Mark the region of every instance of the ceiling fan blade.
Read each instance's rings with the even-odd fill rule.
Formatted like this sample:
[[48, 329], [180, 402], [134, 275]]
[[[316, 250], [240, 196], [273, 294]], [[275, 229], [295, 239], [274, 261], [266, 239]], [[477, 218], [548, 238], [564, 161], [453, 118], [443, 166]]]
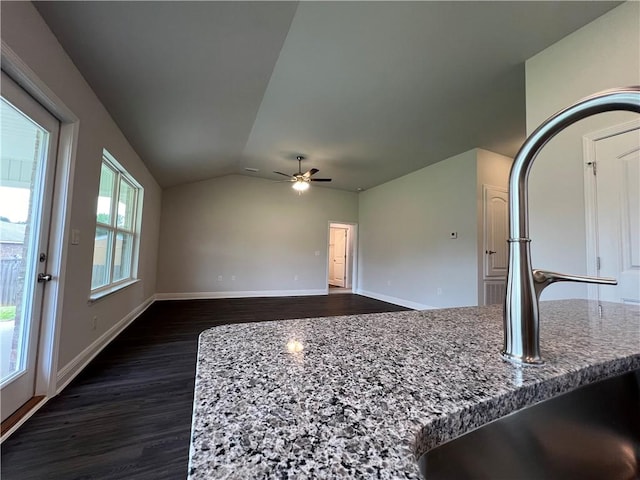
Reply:
[[292, 175], [283, 173], [278, 171], [274, 171], [273, 173], [288, 177], [290, 178], [293, 177]]
[[310, 170], [303, 174], [303, 177], [308, 178], [309, 178], [316, 173], [320, 171], [319, 170], [315, 168], [310, 169]]
[[310, 181], [315, 182], [330, 182], [333, 180], [329, 178], [311, 178]]

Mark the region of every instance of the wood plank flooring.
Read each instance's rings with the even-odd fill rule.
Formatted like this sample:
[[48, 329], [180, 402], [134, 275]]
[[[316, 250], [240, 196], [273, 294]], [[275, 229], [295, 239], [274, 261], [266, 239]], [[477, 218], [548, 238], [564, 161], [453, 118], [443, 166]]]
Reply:
[[46, 480], [185, 479], [187, 471], [198, 333], [208, 328], [222, 324], [407, 310], [401, 307], [352, 294], [326, 296], [174, 301], [156, 302], [117, 338], [59, 395], [51, 400], [1, 446], [1, 476], [2, 480]]

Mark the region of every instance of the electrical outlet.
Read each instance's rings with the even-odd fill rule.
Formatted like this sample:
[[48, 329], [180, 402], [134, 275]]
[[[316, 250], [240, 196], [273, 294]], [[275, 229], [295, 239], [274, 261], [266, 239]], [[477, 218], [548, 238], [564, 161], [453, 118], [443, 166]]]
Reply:
[[298, 281], [298, 277], [299, 278], [297, 274], [295, 275], [294, 276], [294, 281]]
[[392, 284], [391, 280], [387, 280], [387, 286], [391, 286], [391, 282]]
[[223, 276], [221, 275], [218, 276], [218, 281], [222, 281], [223, 280]]
[[232, 281], [235, 281], [236, 280], [236, 276], [234, 275], [232, 275], [231, 278]]
[[438, 296], [442, 295], [443, 292], [442, 288], [437, 288], [437, 294]]

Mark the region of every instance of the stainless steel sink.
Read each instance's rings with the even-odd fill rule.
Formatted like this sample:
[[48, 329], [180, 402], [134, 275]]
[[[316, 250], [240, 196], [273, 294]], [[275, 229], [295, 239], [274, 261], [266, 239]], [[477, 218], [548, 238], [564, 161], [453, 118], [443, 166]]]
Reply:
[[549, 479], [640, 479], [640, 370], [622, 375], [595, 383], [513, 413], [466, 434], [426, 453], [419, 459], [420, 471], [427, 480], [442, 479], [530, 479], [534, 480]]

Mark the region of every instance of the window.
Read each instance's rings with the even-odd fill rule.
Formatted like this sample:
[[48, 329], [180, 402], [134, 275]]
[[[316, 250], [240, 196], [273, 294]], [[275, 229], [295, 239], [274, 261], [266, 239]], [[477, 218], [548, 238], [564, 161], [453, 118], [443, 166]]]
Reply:
[[119, 286], [124, 286], [134, 279], [137, 273], [137, 250], [139, 238], [140, 213], [139, 208], [141, 204], [143, 189], [117, 162], [105, 149], [102, 160], [97, 211], [91, 288], [92, 294], [111, 291]]

